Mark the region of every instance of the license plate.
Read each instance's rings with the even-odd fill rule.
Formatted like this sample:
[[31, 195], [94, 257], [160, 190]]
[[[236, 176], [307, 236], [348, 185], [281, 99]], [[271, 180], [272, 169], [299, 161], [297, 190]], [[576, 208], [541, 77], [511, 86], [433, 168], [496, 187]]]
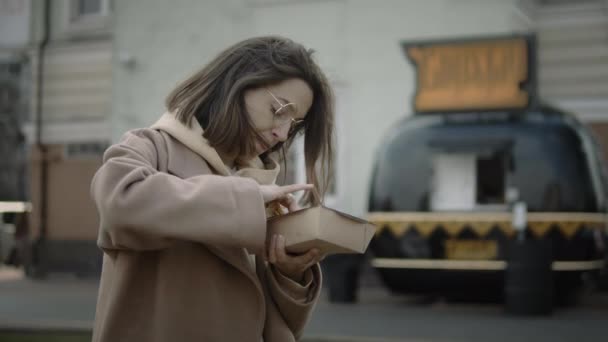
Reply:
[[451, 239], [445, 240], [445, 255], [447, 259], [479, 260], [483, 260], [496, 259], [498, 252], [497, 242], [492, 240], [473, 240]]

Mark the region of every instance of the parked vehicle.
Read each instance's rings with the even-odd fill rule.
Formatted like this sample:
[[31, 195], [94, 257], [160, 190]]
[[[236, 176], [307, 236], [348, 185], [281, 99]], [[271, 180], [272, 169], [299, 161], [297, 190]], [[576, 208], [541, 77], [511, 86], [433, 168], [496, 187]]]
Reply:
[[[445, 109], [433, 108], [432, 96], [423, 101], [418, 101], [425, 90], [420, 82], [431, 82], [419, 75], [419, 89], [416, 100], [417, 109], [432, 108], [427, 111], [418, 111], [393, 126], [379, 147], [370, 186], [368, 219], [378, 225], [378, 231], [370, 246], [372, 266], [378, 270], [382, 282], [395, 293], [439, 294], [454, 298], [473, 295], [478, 298], [505, 299], [507, 307], [517, 312], [548, 313], [555, 301], [571, 301], [585, 278], [596, 278], [606, 266], [606, 192], [608, 185], [600, 149], [587, 128], [573, 115], [531, 99], [518, 109], [516, 102], [487, 110], [463, 110], [458, 96], [440, 103]], [[330, 260], [330, 299], [337, 301], [355, 301], [357, 273], [363, 259], [355, 256], [339, 256]], [[432, 43], [432, 53], [440, 54], [442, 46]], [[418, 44], [416, 53], [431, 58], [429, 51], [421, 51]], [[444, 82], [458, 84], [444, 76]], [[482, 90], [493, 85], [482, 84]]]
[[404, 121], [389, 134], [378, 157], [372, 183], [369, 205], [369, 219], [381, 227], [371, 247], [376, 259], [372, 260], [388, 287], [399, 292], [459, 291], [474, 288], [478, 291], [500, 291], [510, 244], [516, 235], [508, 195], [519, 194], [512, 200], [526, 203], [528, 212], [526, 238], [549, 241], [560, 297], [580, 286], [580, 273], [600, 269], [604, 262], [599, 240], [605, 228], [605, 201], [606, 181], [597, 146], [586, 129], [571, 116], [548, 106], [523, 113], [475, 114], [453, 121], [440, 115], [416, 116]]

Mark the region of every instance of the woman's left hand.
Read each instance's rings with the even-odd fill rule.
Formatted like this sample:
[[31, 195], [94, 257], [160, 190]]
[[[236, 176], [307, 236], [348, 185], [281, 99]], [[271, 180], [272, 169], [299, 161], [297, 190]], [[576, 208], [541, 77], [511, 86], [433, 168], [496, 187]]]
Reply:
[[288, 212], [294, 212], [300, 210], [301, 208], [298, 203], [293, 194], [288, 194], [277, 201], [283, 207], [287, 208]]
[[[286, 252], [285, 247], [285, 238], [280, 235], [273, 235], [270, 240], [270, 244], [268, 247], [268, 261], [272, 264], [284, 275], [297, 282], [302, 282], [305, 271], [323, 259], [324, 257], [318, 249], [314, 248], [303, 254], [297, 255], [291, 255]], [[293, 195], [289, 194], [278, 201], [278, 202], [290, 212], [297, 211], [301, 209]]]
[[299, 283], [301, 283], [304, 277], [304, 273], [311, 267], [322, 260], [324, 258], [319, 249], [315, 248], [312, 249], [303, 254], [297, 255], [289, 255], [285, 249], [285, 238], [281, 235], [275, 235], [272, 236], [268, 250], [268, 261], [276, 267], [282, 274]]

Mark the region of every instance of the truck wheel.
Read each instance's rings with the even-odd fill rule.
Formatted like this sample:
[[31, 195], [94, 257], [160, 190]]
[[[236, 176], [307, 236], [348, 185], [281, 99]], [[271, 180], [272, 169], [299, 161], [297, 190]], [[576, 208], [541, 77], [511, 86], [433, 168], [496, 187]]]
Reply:
[[364, 257], [357, 255], [330, 255], [323, 261], [324, 277], [327, 281], [328, 287], [329, 301], [333, 303], [355, 303], [357, 300], [357, 295], [360, 267]]
[[599, 276], [598, 283], [598, 290], [602, 292], [608, 292], [608, 269], [603, 269]]
[[553, 311], [554, 285], [553, 275], [551, 267], [552, 261], [552, 247], [550, 241], [540, 240], [525, 240], [523, 241], [514, 241], [510, 244], [508, 263], [505, 278], [505, 307], [507, 312], [516, 315], [538, 315], [549, 314]]
[[[555, 275], [555, 297], [554, 301], [557, 306], [566, 307], [574, 307], [579, 303], [585, 290], [587, 289], [584, 280], [585, 272], [562, 272]], [[588, 282], [587, 285], [592, 286]]]
[[600, 269], [597, 280], [598, 290], [602, 292], [608, 292], [608, 251], [606, 251], [605, 261], [604, 268]]

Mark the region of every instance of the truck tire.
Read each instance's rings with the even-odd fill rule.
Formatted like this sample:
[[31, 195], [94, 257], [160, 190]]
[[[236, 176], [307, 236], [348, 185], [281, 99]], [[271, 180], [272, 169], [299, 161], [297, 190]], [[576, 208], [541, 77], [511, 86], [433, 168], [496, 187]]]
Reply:
[[508, 313], [518, 315], [546, 315], [551, 313], [553, 309], [554, 287], [553, 273], [551, 268], [552, 260], [552, 250], [550, 241], [529, 239], [522, 241], [513, 241], [510, 246], [508, 261], [505, 277], [505, 308]]
[[355, 303], [357, 300], [357, 295], [359, 280], [360, 267], [364, 257], [358, 255], [330, 255], [323, 261], [324, 277], [327, 281], [328, 289], [328, 298], [331, 303]]

